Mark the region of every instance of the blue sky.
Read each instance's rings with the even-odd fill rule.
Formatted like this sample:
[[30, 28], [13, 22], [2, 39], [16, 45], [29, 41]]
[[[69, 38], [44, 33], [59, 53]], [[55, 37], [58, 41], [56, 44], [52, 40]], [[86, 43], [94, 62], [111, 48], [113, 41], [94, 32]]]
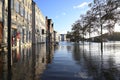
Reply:
[[89, 9], [88, 6], [89, 3], [93, 1], [91, 0], [34, 0], [39, 7], [41, 11], [44, 16], [48, 16], [48, 18], [51, 18], [53, 20], [54, 24], [54, 28], [57, 32], [62, 33], [66, 33], [66, 32], [71, 30], [71, 26], [78, 18], [79, 20], [79, 18], [81, 14], [85, 14], [85, 12]]

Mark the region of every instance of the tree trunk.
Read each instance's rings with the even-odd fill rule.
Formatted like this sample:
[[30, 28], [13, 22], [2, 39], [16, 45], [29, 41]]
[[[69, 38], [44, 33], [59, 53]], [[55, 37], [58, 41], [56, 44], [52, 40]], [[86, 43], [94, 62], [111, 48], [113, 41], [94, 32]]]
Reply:
[[102, 32], [103, 28], [102, 27], [103, 27], [101, 23], [101, 34], [100, 40], [101, 44], [101, 52], [103, 52], [103, 36], [102, 38], [103, 30]]

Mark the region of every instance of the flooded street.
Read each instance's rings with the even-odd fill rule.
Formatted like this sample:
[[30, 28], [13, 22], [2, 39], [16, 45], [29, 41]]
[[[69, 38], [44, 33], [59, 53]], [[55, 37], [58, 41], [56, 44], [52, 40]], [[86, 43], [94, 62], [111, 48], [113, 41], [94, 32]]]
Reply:
[[100, 48], [100, 44], [98, 43], [90, 43], [90, 46], [89, 43], [85, 43], [85, 45], [72, 43], [61, 43], [59, 47], [56, 50], [54, 54], [54, 57], [51, 64], [48, 64], [48, 65], [45, 71], [42, 75], [41, 80], [120, 80], [120, 48], [118, 41], [117, 44], [112, 42], [110, 43], [105, 43], [104, 46], [104, 51], [102, 54]]
[[85, 42], [84, 45], [81, 43], [77, 44], [69, 42], [60, 42], [59, 45], [55, 46], [51, 46], [50, 48], [46, 48], [46, 45], [44, 44], [38, 45], [34, 45], [31, 47], [15, 49], [13, 49], [12, 54], [11, 69], [11, 73], [13, 74], [8, 74], [8, 68], [6, 68], [10, 65], [7, 65], [7, 53], [5, 52], [1, 52], [0, 57], [0, 80], [120, 80], [120, 42], [108, 42], [104, 43], [104, 48], [103, 52], [101, 52], [100, 47], [100, 43], [93, 43]]

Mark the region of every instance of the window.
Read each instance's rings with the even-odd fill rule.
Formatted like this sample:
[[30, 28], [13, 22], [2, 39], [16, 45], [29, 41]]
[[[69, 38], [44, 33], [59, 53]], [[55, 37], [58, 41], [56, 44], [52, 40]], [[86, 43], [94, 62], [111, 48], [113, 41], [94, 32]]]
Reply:
[[25, 19], [25, 9], [23, 7], [23, 15]]
[[16, 12], [19, 13], [19, 3], [20, 2], [16, 1]]
[[26, 12], [26, 18], [28, 21], [28, 12]]
[[32, 15], [30, 13], [30, 22], [32, 22]]
[[27, 14], [28, 14], [26, 10], [25, 12], [25, 19], [27, 19]]
[[24, 3], [24, 0], [21, 1]]
[[31, 15], [29, 13], [28, 18], [28, 20], [31, 21]]
[[24, 5], [26, 5], [26, 1], [28, 0], [24, 0]]
[[21, 12], [21, 7], [19, 3], [19, 9], [18, 13], [21, 14], [21, 13], [20, 10]]
[[42, 29], [42, 35], [45, 34], [44, 29]]
[[27, 16], [27, 20], [30, 21], [30, 14], [28, 12]]
[[14, 9], [14, 0], [11, 0], [11, 8]]
[[24, 15], [23, 7], [20, 8], [21, 16], [25, 16]]
[[19, 6], [19, 10], [20, 16], [22, 12], [22, 8], [20, 4]]

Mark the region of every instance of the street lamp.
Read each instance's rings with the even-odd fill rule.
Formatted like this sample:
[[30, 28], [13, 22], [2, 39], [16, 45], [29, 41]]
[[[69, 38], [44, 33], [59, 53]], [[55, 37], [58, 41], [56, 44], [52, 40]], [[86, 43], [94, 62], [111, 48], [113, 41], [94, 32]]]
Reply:
[[12, 54], [11, 49], [11, 0], [8, 0], [8, 26], [7, 24], [8, 28], [8, 40], [7, 38], [8, 42], [8, 80], [11, 80], [11, 52]]

